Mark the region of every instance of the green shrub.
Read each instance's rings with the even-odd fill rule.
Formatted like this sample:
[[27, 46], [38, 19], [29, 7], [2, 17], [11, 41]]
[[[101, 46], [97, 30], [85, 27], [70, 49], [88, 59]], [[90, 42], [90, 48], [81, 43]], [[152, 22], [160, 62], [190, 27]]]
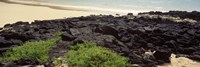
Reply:
[[48, 52], [52, 46], [56, 44], [56, 43], [62, 38], [58, 36], [62, 33], [55, 33], [54, 37], [53, 39], [49, 39], [45, 41], [28, 42], [25, 43], [21, 46], [19, 46], [7, 51], [4, 53], [3, 52], [3, 56], [6, 60], [11, 61], [16, 61], [21, 59], [30, 58], [35, 60], [41, 63], [47, 62], [49, 58], [48, 56]]
[[106, 48], [100, 47], [101, 46], [96, 46], [94, 43], [90, 42], [86, 42], [82, 44], [77, 44], [77, 45], [70, 47], [72, 48], [65, 57], [65, 60], [68, 62], [70, 67], [130, 67], [130, 64], [128, 63], [128, 59], [119, 55], [116, 55], [118, 54]]

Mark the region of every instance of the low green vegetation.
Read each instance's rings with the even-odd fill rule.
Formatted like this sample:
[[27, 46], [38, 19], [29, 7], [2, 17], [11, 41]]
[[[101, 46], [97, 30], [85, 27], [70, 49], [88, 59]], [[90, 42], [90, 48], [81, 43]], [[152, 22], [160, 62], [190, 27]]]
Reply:
[[20, 46], [14, 48], [3, 53], [3, 59], [9, 61], [9, 62], [16, 61], [23, 59], [32, 59], [41, 63], [42, 64], [49, 61], [50, 59], [54, 59], [53, 61], [54, 64], [59, 66], [63, 64], [63, 61], [67, 62], [67, 65], [70, 67], [130, 67], [130, 64], [128, 63], [128, 59], [119, 55], [113, 51], [103, 47], [97, 46], [97, 45], [93, 43], [88, 41], [81, 44], [76, 44], [78, 45], [72, 46], [70, 47], [70, 51], [65, 55], [67, 56], [61, 57], [63, 59], [59, 59], [57, 60], [54, 58], [50, 58], [48, 55], [48, 53], [52, 46], [53, 46], [61, 39], [60, 35], [63, 34], [59, 32], [54, 35], [54, 38], [43, 41], [27, 42]]
[[63, 34], [60, 32], [59, 32], [54, 34], [54, 38], [53, 39], [49, 39], [45, 41], [41, 41], [29, 42], [24, 43], [22, 46], [19, 46], [7, 51], [8, 52], [3, 53], [3, 57], [7, 60], [13, 62], [11, 61], [16, 61], [21, 59], [30, 58], [35, 60], [41, 63], [47, 62], [49, 58], [48, 56], [48, 52], [52, 46], [56, 44], [61, 38], [59, 35]]
[[130, 64], [128, 63], [128, 59], [119, 55], [113, 51], [109, 50], [109, 49], [98, 46], [91, 42], [86, 42], [82, 44], [78, 44], [76, 45], [71, 47], [71, 49], [65, 57], [64, 56], [65, 61], [67, 61], [69, 66], [72, 67], [130, 67]]

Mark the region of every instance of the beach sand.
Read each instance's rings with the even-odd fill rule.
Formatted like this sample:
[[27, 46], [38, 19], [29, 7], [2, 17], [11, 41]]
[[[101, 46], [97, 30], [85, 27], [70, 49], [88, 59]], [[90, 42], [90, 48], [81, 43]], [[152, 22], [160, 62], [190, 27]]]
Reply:
[[0, 2], [0, 27], [4, 26], [6, 24], [11, 23], [15, 23], [17, 21], [26, 21], [30, 22], [36, 20], [42, 20], [46, 19], [44, 20], [55, 19], [61, 19], [67, 17], [71, 17], [86, 16], [92, 14], [100, 14], [98, 13], [93, 13], [84, 11], [80, 11], [64, 10], [58, 10], [46, 7], [32, 6], [23, 5], [17, 4], [11, 4]]
[[[31, 22], [35, 20], [42, 20], [57, 19], [61, 19], [65, 17], [72, 17], [85, 16], [93, 14], [97, 15], [98, 14], [113, 14], [111, 15], [118, 13], [119, 11], [121, 15], [123, 14], [127, 14], [128, 11], [116, 9], [107, 9], [89, 6], [83, 6], [65, 5], [55, 4], [47, 3], [32, 1], [14, 0], [1, 0], [0, 3], [0, 27], [4, 26], [6, 24], [11, 23], [15, 23], [17, 21], [26, 21]], [[135, 13], [135, 14], [139, 12], [140, 11], [132, 11]], [[128, 12], [133, 12], [131, 11], [130, 11]]]
[[160, 65], [157, 67], [200, 67], [200, 63], [196, 61], [191, 60], [187, 58], [183, 57], [176, 58], [175, 56], [177, 55], [173, 54], [171, 56], [171, 63], [170, 64]]
[[[1, 2], [0, 3], [0, 27], [2, 27], [6, 24], [10, 24], [14, 23], [18, 21], [26, 21], [31, 22], [35, 20], [42, 20], [59, 19], [71, 17], [85, 16], [93, 14], [102, 14], [100, 13], [94, 13], [85, 11], [81, 11], [65, 10], [59, 10], [46, 7], [32, 6], [23, 5], [19, 4], [12, 4]], [[165, 65], [161, 66], [158, 67], [199, 67], [200, 65], [200, 63], [193, 61], [187, 58], [182, 57], [180, 58], [175, 58], [175, 55], [172, 55], [171, 61], [173, 62], [170, 64]]]

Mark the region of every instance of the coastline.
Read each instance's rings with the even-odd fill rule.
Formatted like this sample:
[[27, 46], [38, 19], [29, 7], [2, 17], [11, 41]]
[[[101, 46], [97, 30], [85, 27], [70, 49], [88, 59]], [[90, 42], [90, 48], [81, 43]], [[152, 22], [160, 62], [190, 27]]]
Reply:
[[81, 9], [79, 8], [74, 6], [68, 5], [66, 5], [70, 8], [66, 8], [62, 7], [64, 8], [60, 7], [64, 5], [53, 4], [40, 2], [32, 1], [28, 1], [14, 0], [4, 0], [0, 1], [1, 2], [2, 2], [10, 4], [19, 4], [24, 5], [33, 6], [46, 7], [54, 9], [64, 10], [68, 10], [81, 11], [87, 11], [83, 9]]
[[16, 4], [12, 4], [1, 2], [0, 3], [0, 10], [1, 8], [0, 15], [1, 13], [0, 18], [0, 27], [2, 27], [6, 24], [10, 24], [14, 23], [18, 21], [22, 21], [31, 22], [35, 20], [42, 20], [59, 19], [71, 17], [85, 16], [93, 14], [99, 14], [101, 13], [89, 12], [85, 11], [81, 11], [65, 10], [59, 10], [46, 7], [31, 6]]
[[132, 9], [130, 10], [119, 9], [107, 8], [96, 7], [90, 6], [82, 6], [72, 5], [68, 5], [64, 4], [66, 5], [59, 4], [47, 3], [43, 2], [31, 1], [14, 0], [4, 0], [0, 1], [1, 2], [3, 2], [11, 4], [17, 4], [26, 5], [33, 6], [46, 7], [59, 10], [67, 10], [80, 11], [93, 12], [97, 12], [109, 14], [115, 14], [117, 13], [121, 14], [125, 14], [130, 12], [136, 15], [140, 12], [146, 12], [148, 11], [139, 10], [141, 11], [136, 10], [138, 11]]
[[[35, 20], [44, 20], [59, 19], [71, 17], [86, 16], [93, 14], [97, 15], [99, 14], [103, 14], [107, 15], [109, 14], [113, 15], [117, 14], [124, 15], [129, 13], [123, 10], [118, 10], [108, 9], [93, 7], [82, 6], [64, 5], [55, 4], [39, 2], [31, 1], [12, 0], [1, 0], [0, 3], [0, 10], [1, 8], [0, 15], [1, 13], [0, 20], [0, 27], [2, 27], [6, 24], [11, 24], [16, 22], [19, 21], [31, 22]], [[136, 14], [142, 11], [133, 11], [132, 10], [133, 14]]]

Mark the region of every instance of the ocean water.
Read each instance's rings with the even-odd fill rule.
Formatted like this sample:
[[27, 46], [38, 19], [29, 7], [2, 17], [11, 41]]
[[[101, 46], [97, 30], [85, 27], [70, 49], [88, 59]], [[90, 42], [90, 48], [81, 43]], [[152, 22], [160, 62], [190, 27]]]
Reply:
[[162, 10], [166, 11], [171, 10], [178, 10], [193, 11], [193, 10], [200, 11], [200, 0], [48, 0], [48, 2], [54, 3], [65, 4], [78, 5], [91, 6], [107, 8], [113, 8], [124, 9], [141, 10], [149, 10], [153, 11], [158, 10]]
[[200, 0], [30, 0], [33, 1], [40, 1], [50, 3], [56, 4], [69, 5], [77, 6], [81, 8], [82, 7], [88, 7], [87, 9], [91, 10], [102, 11], [118, 12], [124, 12], [124, 13], [137, 11], [138, 12], [155, 11], [167, 11], [172, 10], [189, 11], [200, 11]]

